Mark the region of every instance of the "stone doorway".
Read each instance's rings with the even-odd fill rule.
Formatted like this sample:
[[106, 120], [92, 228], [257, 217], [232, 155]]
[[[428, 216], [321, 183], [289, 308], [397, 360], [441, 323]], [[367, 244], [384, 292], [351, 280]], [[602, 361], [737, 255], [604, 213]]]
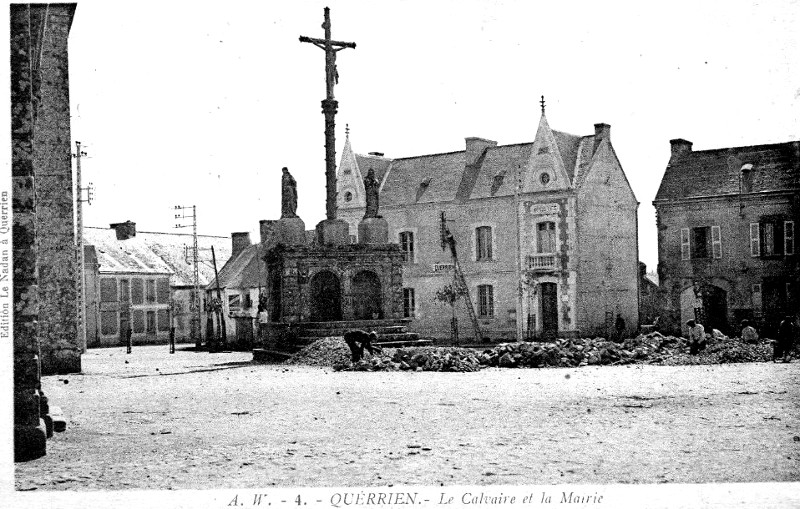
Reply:
[[361, 271], [354, 276], [352, 283], [353, 307], [354, 319], [359, 320], [383, 319], [381, 284], [377, 275], [371, 271]]
[[558, 333], [558, 312], [557, 283], [541, 283], [540, 296], [541, 294], [541, 309], [542, 337], [545, 339], [552, 339], [557, 337]]
[[341, 286], [338, 277], [330, 271], [321, 271], [314, 275], [310, 282], [310, 293], [311, 299], [310, 320], [314, 322], [335, 321], [342, 320], [341, 299]]

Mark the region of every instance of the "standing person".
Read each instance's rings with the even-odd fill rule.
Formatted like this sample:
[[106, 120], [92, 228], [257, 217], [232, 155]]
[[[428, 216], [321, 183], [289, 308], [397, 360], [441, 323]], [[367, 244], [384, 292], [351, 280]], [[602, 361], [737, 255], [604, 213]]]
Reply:
[[259, 339], [263, 342], [266, 338], [266, 330], [269, 320], [269, 314], [266, 306], [264, 303], [260, 303], [258, 307], [257, 322], [258, 320], [258, 333]]
[[792, 316], [787, 315], [781, 323], [780, 323], [778, 331], [778, 339], [774, 346], [773, 355], [773, 362], [777, 362], [778, 357], [782, 357], [783, 362], [788, 362], [791, 354], [795, 337], [795, 329]]
[[751, 326], [749, 320], [746, 319], [741, 322], [742, 329], [741, 334], [741, 338], [744, 342], [749, 343], [756, 343], [759, 338], [757, 331]]
[[704, 327], [693, 319], [689, 319], [686, 323], [689, 328], [689, 334], [690, 354], [695, 355], [699, 353], [699, 351], [704, 350], [706, 346], [706, 341]]

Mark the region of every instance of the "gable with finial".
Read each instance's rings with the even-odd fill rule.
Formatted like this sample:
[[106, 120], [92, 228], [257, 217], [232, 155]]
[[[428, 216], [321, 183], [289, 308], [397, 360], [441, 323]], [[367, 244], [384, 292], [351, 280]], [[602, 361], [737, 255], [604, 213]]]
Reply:
[[522, 192], [534, 192], [551, 191], [567, 189], [571, 187], [571, 180], [567, 171], [554, 134], [550, 128], [543, 111], [529, 159], [525, 167]]
[[352, 149], [349, 137], [349, 125], [346, 128], [346, 139], [337, 173], [337, 207], [341, 209], [364, 208], [366, 204], [365, 193], [363, 182], [363, 176], [358, 164], [356, 155]]

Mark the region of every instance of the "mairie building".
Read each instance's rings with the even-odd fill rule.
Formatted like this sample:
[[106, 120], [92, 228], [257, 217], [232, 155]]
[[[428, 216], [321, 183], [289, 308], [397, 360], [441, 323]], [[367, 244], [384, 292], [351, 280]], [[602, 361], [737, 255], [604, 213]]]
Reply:
[[626, 332], [633, 333], [638, 327], [638, 291], [637, 202], [611, 142], [609, 124], [595, 124], [593, 134], [582, 136], [552, 130], [543, 111], [533, 142], [508, 145], [477, 137], [467, 137], [464, 150], [391, 159], [380, 153], [357, 154], [349, 130], [337, 174], [337, 216], [349, 223], [352, 242], [357, 240], [359, 223], [365, 212], [364, 179], [371, 169], [380, 184], [380, 213], [389, 223], [389, 241], [399, 243], [403, 254], [403, 315], [413, 318], [410, 329], [426, 336], [443, 339], [451, 337], [452, 319], [455, 315], [460, 340], [475, 338], [463, 298], [451, 305], [440, 297], [443, 289], [453, 282], [453, 257], [442, 241], [442, 218], [456, 242], [456, 251], [483, 337], [496, 341], [517, 339], [517, 319], [521, 320], [522, 339], [534, 339], [615, 334], [618, 315], [624, 320]]

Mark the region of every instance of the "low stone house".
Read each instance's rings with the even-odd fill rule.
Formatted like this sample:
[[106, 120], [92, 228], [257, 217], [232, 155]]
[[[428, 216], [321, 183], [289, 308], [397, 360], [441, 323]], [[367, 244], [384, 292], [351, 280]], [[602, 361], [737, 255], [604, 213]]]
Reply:
[[695, 151], [690, 141], [675, 138], [671, 142], [671, 156], [654, 202], [657, 214], [659, 278], [665, 296], [665, 324], [672, 332], [685, 331], [685, 322], [691, 318], [698, 319], [708, 329], [716, 328], [727, 334], [738, 334], [742, 319], [754, 320], [762, 334], [774, 334], [776, 326], [785, 314], [797, 314], [799, 308], [798, 283], [800, 276], [800, 257], [797, 252], [795, 226], [800, 218], [800, 141]]
[[198, 235], [200, 258], [198, 268], [201, 292], [201, 317], [199, 326], [193, 306], [193, 259], [191, 255], [192, 236], [185, 234], [146, 232], [137, 232], [135, 223], [128, 221], [108, 228], [87, 227], [84, 231], [85, 253], [87, 347], [116, 346], [125, 343], [124, 333], [130, 326], [133, 344], [164, 343], [168, 341], [171, 327], [175, 327], [176, 341], [193, 341], [198, 327], [201, 334], [205, 335], [205, 303], [202, 298], [204, 288], [214, 277], [210, 248], [214, 245], [217, 263], [226, 263], [230, 251], [226, 237]]

